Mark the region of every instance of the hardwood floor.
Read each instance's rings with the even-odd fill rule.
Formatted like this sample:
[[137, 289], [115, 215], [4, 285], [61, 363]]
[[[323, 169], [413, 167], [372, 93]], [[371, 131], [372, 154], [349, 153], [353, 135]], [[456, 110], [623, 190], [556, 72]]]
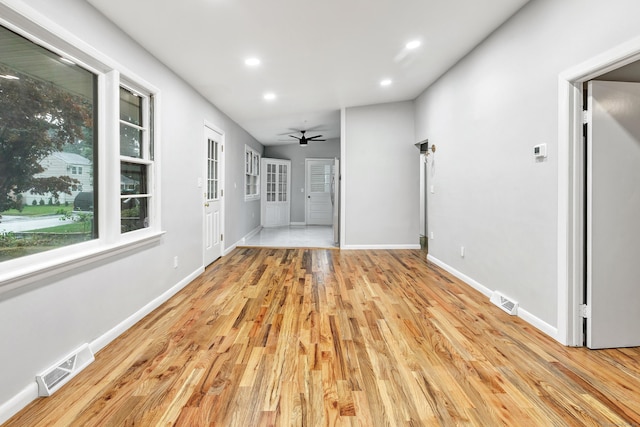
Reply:
[[509, 316], [489, 303], [488, 299], [427, 262], [422, 251], [355, 251], [241, 248], [211, 265], [203, 275], [96, 355], [96, 361], [50, 398], [39, 399], [7, 422], [6, 426], [163, 426], [328, 426], [339, 425], [380, 426], [497, 425], [520, 426], [636, 426], [640, 424], [640, 348], [598, 351], [563, 347], [519, 319]]

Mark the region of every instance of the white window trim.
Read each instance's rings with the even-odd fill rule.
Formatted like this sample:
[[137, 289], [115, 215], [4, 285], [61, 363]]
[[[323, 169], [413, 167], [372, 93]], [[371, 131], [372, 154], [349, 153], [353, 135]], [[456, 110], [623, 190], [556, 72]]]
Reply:
[[[39, 280], [43, 280], [62, 273], [127, 252], [138, 250], [158, 242], [162, 236], [160, 208], [161, 204], [160, 168], [161, 160], [160, 91], [118, 63], [114, 61], [32, 8], [19, 1], [0, 3], [0, 24], [35, 43], [72, 60], [77, 64], [97, 75], [98, 84], [98, 123], [95, 129], [99, 139], [97, 150], [98, 156], [98, 223], [99, 237], [90, 241], [71, 245], [3, 262], [0, 274], [0, 294], [4, 293]], [[149, 184], [153, 190], [152, 202], [149, 207], [150, 227], [120, 234], [120, 204], [112, 202], [120, 199], [120, 161], [119, 144], [110, 144], [106, 141], [119, 141], [119, 89], [121, 85], [136, 88], [154, 97], [154, 170]]]
[[[118, 198], [119, 202], [123, 198], [120, 187], [120, 169], [122, 162], [127, 162], [140, 165], [150, 166], [150, 170], [147, 177], [147, 194], [137, 194], [136, 197], [145, 197], [149, 199], [148, 209], [149, 227], [120, 234], [128, 234], [145, 231], [150, 228], [159, 228], [159, 206], [156, 202], [156, 195], [159, 194], [159, 187], [157, 186], [158, 164], [156, 157], [157, 129], [151, 129], [151, 126], [156, 126], [158, 119], [158, 110], [156, 104], [153, 109], [154, 117], [151, 119], [149, 102], [152, 97], [154, 104], [159, 96], [158, 91], [141, 85], [130, 80], [121, 77], [119, 86], [133, 92], [144, 99], [142, 111], [142, 120], [143, 126], [130, 126], [138, 128], [145, 132], [141, 149], [141, 157], [139, 158], [124, 156], [120, 154], [120, 144], [117, 144], [118, 154], [119, 159], [118, 166], [119, 170], [118, 175]], [[118, 112], [118, 141], [120, 141], [120, 125], [122, 121]], [[118, 218], [120, 224], [121, 214], [119, 209], [120, 203], [118, 203]], [[151, 144], [153, 144], [153, 160], [151, 157]], [[149, 140], [151, 137], [150, 132], [153, 132], [154, 141]]]
[[[244, 187], [243, 191], [244, 193], [245, 201], [260, 200], [261, 166], [261, 155], [254, 149], [248, 145], [245, 145], [244, 164]], [[246, 191], [248, 182], [247, 181], [247, 175], [255, 176], [257, 177], [256, 182], [256, 194], [247, 194]], [[251, 155], [249, 162], [251, 164], [247, 164], [247, 154]], [[254, 174], [254, 168], [257, 167], [257, 170]]]

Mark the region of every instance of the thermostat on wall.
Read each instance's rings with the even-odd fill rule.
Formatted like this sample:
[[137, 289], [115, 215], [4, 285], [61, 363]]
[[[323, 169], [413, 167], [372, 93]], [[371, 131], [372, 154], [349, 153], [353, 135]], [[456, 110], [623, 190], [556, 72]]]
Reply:
[[538, 159], [547, 157], [547, 148], [546, 144], [540, 144], [535, 146], [534, 145], [533, 154], [534, 152], [534, 157]]

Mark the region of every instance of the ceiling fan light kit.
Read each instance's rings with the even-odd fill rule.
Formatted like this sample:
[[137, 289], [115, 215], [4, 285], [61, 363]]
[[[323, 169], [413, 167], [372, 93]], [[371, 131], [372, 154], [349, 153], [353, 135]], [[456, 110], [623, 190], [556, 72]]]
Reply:
[[306, 130], [298, 130], [300, 131], [297, 131], [301, 133], [301, 137], [300, 137], [293, 135], [288, 135], [296, 139], [299, 141], [299, 145], [305, 147], [307, 146], [309, 141], [327, 141], [324, 139], [318, 139], [323, 137], [321, 136], [323, 135], [316, 135], [308, 137], [304, 134], [306, 134]]

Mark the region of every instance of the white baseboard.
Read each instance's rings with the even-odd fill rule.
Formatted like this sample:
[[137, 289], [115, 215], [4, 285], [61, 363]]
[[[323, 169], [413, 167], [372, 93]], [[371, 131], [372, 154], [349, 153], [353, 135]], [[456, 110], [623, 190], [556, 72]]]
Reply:
[[[493, 291], [466, 275], [436, 258], [431, 255], [427, 255], [427, 260], [448, 272], [468, 285], [490, 298], [493, 293]], [[558, 329], [550, 325], [522, 308], [522, 305], [519, 306], [517, 316], [549, 336], [558, 341]]]
[[427, 260], [435, 264], [439, 267], [443, 269], [464, 282], [470, 286], [483, 294], [489, 298], [492, 296], [493, 291], [478, 282], [466, 275], [462, 273], [445, 263], [436, 258], [431, 255], [427, 255]]
[[530, 324], [557, 341], [561, 343], [558, 333], [558, 328], [548, 324], [520, 307], [519, 306], [518, 312], [518, 316], [525, 321]]
[[204, 272], [204, 267], [199, 268], [172, 287], [137, 311], [110, 330], [90, 343], [90, 348], [95, 355], [100, 350], [139, 321], [169, 299]]
[[306, 222], [290, 222], [290, 226], [306, 226]]
[[409, 244], [399, 245], [345, 245], [341, 247], [341, 249], [348, 250], [398, 250], [417, 249], [421, 249], [420, 244]]
[[[175, 285], [137, 311], [101, 336], [92, 341], [89, 345], [90, 349], [94, 354], [104, 347], [124, 332], [173, 296], [200, 275], [205, 270], [202, 266]], [[34, 400], [38, 398], [38, 387], [35, 379], [36, 375], [34, 372], [34, 380], [21, 391], [5, 403], [0, 404], [0, 424], [2, 424]]]
[[250, 239], [254, 236], [258, 234], [263, 228], [262, 226], [258, 226], [252, 230], [238, 241], [225, 251], [224, 255], [227, 255], [229, 253], [238, 246], [244, 245]]
[[34, 376], [34, 381], [13, 397], [7, 402], [0, 404], [0, 425], [4, 423], [38, 397], [38, 386], [35, 380], [35, 373]]

